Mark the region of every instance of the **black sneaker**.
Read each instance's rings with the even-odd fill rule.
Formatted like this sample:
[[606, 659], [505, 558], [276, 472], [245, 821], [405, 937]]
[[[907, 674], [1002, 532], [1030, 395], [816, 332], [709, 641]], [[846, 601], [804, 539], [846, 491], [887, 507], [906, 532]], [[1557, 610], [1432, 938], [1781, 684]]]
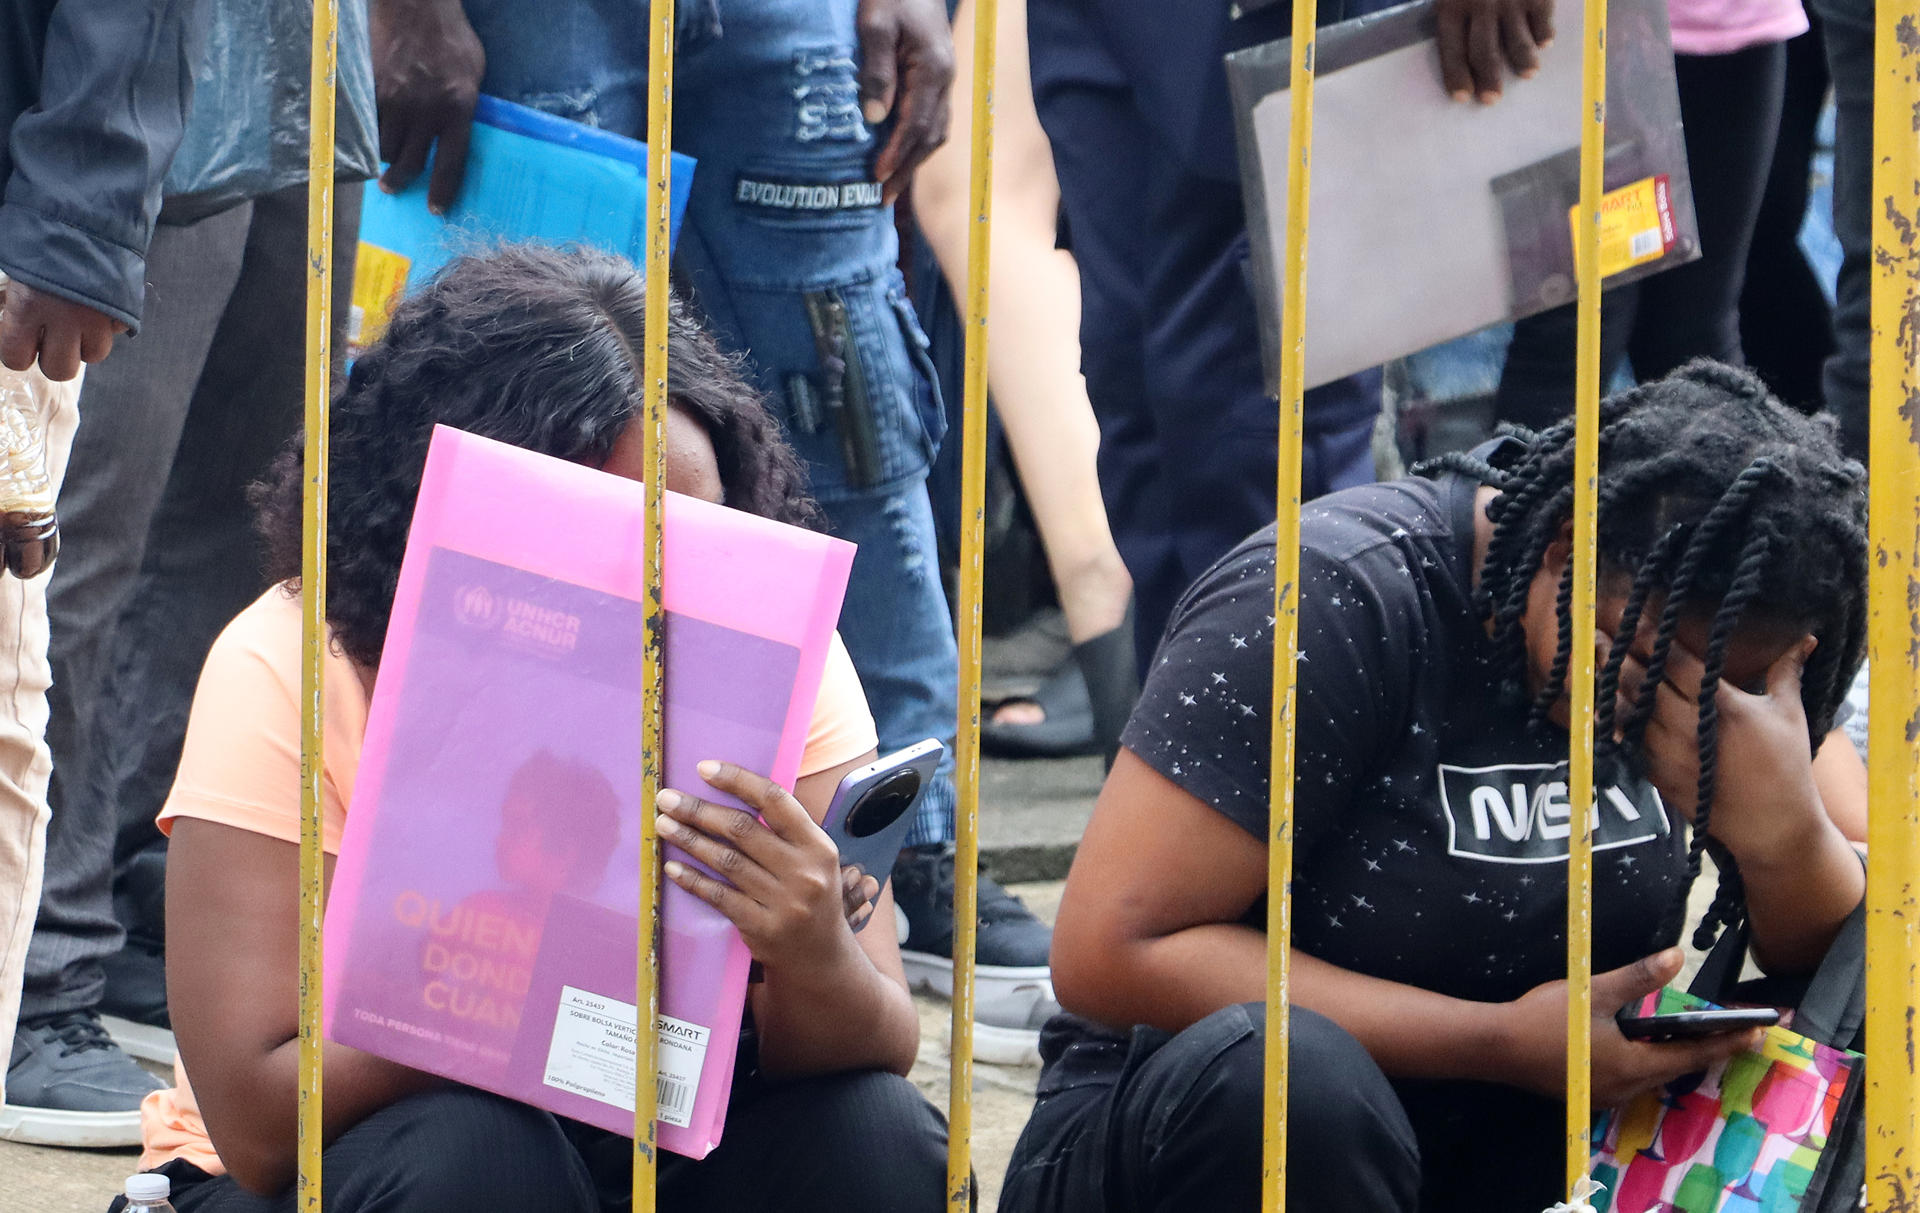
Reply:
[[146, 1071], [116, 1045], [93, 1011], [77, 1011], [19, 1022], [6, 1077], [6, 1105], [0, 1108], [0, 1140], [50, 1146], [94, 1148], [137, 1146], [141, 1143], [140, 1106], [146, 1095], [167, 1085]]
[[[1054, 999], [1049, 966], [1051, 931], [1017, 898], [983, 874], [978, 878], [975, 983], [975, 1056], [981, 1060], [1008, 1065], [1038, 1064], [1038, 1028], [1059, 1009]], [[911, 986], [951, 998], [955, 848], [951, 842], [902, 850], [893, 870], [892, 885], [898, 914], [902, 961]]]

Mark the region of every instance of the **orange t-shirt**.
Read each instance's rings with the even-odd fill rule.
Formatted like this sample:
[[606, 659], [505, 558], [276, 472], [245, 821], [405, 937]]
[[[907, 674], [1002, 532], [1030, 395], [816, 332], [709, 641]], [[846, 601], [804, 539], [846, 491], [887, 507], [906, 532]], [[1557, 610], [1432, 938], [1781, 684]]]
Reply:
[[[211, 649], [196, 691], [175, 784], [157, 823], [167, 833], [176, 818], [191, 817], [239, 827], [296, 845], [299, 839], [300, 683], [301, 624], [299, 600], [277, 586], [248, 607], [228, 626]], [[335, 854], [353, 789], [368, 717], [369, 695], [354, 663], [332, 648], [326, 658], [323, 775], [323, 848]], [[802, 776], [830, 769], [870, 753], [877, 745], [876, 729], [850, 658], [836, 634], [832, 641], [800, 768]], [[212, 1175], [223, 1173], [182, 1066], [176, 1066], [176, 1088], [150, 1094], [142, 1105], [143, 1170], [180, 1157]]]

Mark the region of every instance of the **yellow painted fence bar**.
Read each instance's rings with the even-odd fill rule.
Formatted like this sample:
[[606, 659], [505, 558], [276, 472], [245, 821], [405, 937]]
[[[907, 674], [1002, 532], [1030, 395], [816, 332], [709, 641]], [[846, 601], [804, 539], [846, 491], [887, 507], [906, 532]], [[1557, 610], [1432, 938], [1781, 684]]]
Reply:
[[1913, 0], [1878, 0], [1875, 80], [1871, 315], [1869, 649], [1871, 672], [1869, 739], [1870, 795], [1867, 954], [1866, 1088], [1868, 1209], [1883, 1213], [1911, 1213], [1920, 1207], [1920, 1090], [1916, 1090], [1913, 1011], [1920, 988], [1920, 922], [1920, 751], [1910, 725], [1920, 713], [1920, 441], [1920, 418], [1913, 413], [1920, 350], [1920, 144], [1914, 117], [1920, 110], [1920, 4]]
[[1289, 94], [1291, 101], [1282, 296], [1277, 457], [1272, 702], [1271, 707], [1265, 1083], [1262, 1196], [1265, 1213], [1284, 1213], [1287, 1201], [1288, 1053], [1290, 1038], [1290, 942], [1291, 938], [1296, 685], [1306, 294], [1305, 281], [1311, 165], [1316, 6], [1308, 3], [1293, 4]]
[[974, 15], [969, 207], [972, 222], [969, 228], [962, 424], [962, 484], [958, 622], [959, 672], [956, 769], [953, 979], [950, 1034], [948, 1204], [956, 1210], [969, 1210], [972, 1200], [971, 1140], [972, 1129], [974, 970], [977, 917], [978, 824], [983, 624], [982, 603], [987, 412], [988, 304], [995, 56], [998, 0], [975, 0]]
[[[1598, 425], [1600, 398], [1600, 322], [1599, 215], [1603, 190], [1606, 95], [1606, 0], [1586, 0], [1583, 19], [1580, 184], [1576, 245], [1577, 309], [1574, 496], [1572, 514], [1572, 633], [1576, 638], [1592, 636], [1595, 625]], [[1575, 812], [1568, 857], [1567, 966], [1566, 1180], [1570, 1194], [1586, 1175], [1590, 1157], [1593, 845], [1591, 812]], [[1569, 711], [1569, 797], [1575, 807], [1594, 804], [1594, 649], [1590, 643], [1574, 643], [1568, 675]]]
[[299, 1090], [296, 1207], [303, 1213], [320, 1213], [323, 1136], [322, 1103], [321, 972], [323, 888], [322, 805], [328, 448], [332, 317], [333, 209], [338, 0], [315, 0], [312, 20], [308, 222], [303, 513], [301, 703], [302, 707], [300, 873]]
[[672, 121], [675, 14], [674, 0], [653, 0], [649, 7], [648, 191], [644, 255], [645, 274], [642, 425], [647, 459], [643, 537], [646, 598], [643, 609], [640, 851], [636, 939], [637, 959], [634, 1143], [632, 1163], [632, 1213], [655, 1213], [657, 1191], [656, 1111], [657, 1036], [654, 1027], [658, 1009], [660, 860], [653, 806], [661, 787], [663, 768], [663, 516], [666, 469], [665, 427], [667, 383]]

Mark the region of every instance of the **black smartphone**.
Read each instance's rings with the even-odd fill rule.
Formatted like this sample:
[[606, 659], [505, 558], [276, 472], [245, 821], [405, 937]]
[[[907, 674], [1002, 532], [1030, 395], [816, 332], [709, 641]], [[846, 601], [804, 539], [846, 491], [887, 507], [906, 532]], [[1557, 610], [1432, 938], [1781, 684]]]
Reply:
[[841, 867], [852, 866], [874, 877], [884, 889], [913, 820], [913, 810], [946, 751], [940, 741], [930, 738], [852, 772], [839, 784], [821, 825], [839, 848]]
[[1617, 1022], [1622, 1034], [1632, 1040], [1663, 1042], [1696, 1039], [1720, 1034], [1777, 1025], [1780, 1013], [1773, 1008], [1719, 1008], [1645, 1016], [1618, 1016]]

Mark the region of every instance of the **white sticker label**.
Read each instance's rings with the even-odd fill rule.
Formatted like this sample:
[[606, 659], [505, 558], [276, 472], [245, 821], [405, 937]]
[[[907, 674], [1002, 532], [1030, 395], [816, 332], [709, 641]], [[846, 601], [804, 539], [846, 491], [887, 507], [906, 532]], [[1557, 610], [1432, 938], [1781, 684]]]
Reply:
[[[562, 990], [543, 1083], [630, 1111], [635, 1106], [636, 1006], [565, 985]], [[710, 1033], [708, 1028], [660, 1014], [656, 1019], [657, 1053], [657, 1121], [677, 1127], [689, 1127]]]

